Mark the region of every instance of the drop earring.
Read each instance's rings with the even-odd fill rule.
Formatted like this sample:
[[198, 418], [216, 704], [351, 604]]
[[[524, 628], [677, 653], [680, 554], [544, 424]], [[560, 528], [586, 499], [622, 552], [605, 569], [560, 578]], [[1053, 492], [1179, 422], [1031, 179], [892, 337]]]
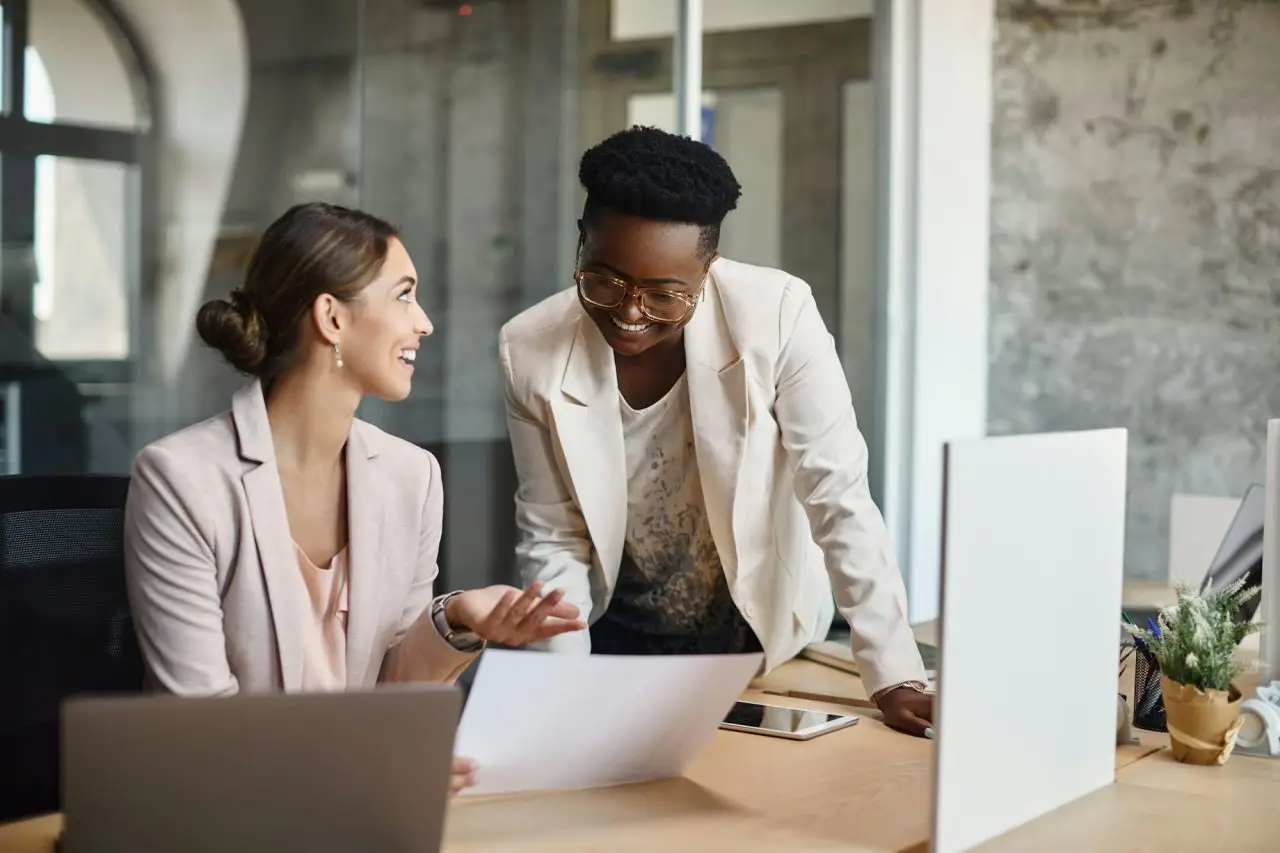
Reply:
[[333, 346], [336, 365], [337, 368], [343, 368], [343, 361], [339, 344], [335, 343]]

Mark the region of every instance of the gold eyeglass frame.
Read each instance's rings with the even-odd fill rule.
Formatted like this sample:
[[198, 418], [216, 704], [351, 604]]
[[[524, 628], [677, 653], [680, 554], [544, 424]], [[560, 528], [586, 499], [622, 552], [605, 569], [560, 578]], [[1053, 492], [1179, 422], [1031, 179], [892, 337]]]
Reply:
[[[605, 274], [575, 269], [573, 275], [580, 297], [593, 306], [610, 310], [616, 309], [626, 301], [629, 293], [635, 293], [637, 297], [637, 304], [644, 318], [656, 323], [671, 324], [683, 322], [692, 313], [698, 302], [705, 297], [705, 276], [702, 285], [695, 294], [687, 294], [666, 289], [660, 286], [650, 285], [636, 285]], [[656, 317], [644, 306], [643, 294], [652, 292], [660, 292], [676, 298], [685, 303], [686, 309], [678, 319], [668, 319]], [[588, 275], [620, 286], [622, 295], [614, 304], [607, 304], [592, 299], [585, 294], [583, 287], [583, 279]]]

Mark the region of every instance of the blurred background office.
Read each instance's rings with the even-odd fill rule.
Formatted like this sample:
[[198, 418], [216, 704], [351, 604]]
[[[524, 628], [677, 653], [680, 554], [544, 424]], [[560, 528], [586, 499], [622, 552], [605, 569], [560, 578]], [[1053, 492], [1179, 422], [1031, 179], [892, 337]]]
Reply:
[[[782, 267], [808, 280], [838, 344], [873, 458], [872, 486], [899, 541], [917, 619], [935, 607], [940, 440], [973, 434], [1122, 425], [1131, 428], [1129, 572], [1162, 576], [1172, 492], [1238, 495], [1260, 472], [1265, 419], [1280, 412], [1275, 366], [1280, 351], [1280, 108], [1273, 91], [1280, 68], [1280, 4], [1266, 0], [965, 0], [702, 0], [696, 33], [668, 0], [0, 0], [5, 31], [0, 86], [0, 473], [127, 473], [133, 454], [148, 441], [221, 410], [240, 381], [193, 337], [194, 310], [234, 286], [258, 232], [290, 204], [313, 198], [361, 206], [398, 223], [423, 278], [422, 299], [438, 330], [423, 348], [412, 398], [396, 406], [368, 401], [362, 417], [439, 455], [448, 491], [443, 567], [454, 588], [511, 578], [514, 474], [506, 439], [495, 342], [502, 321], [570, 282], [578, 214], [577, 158], [585, 147], [634, 122], [678, 128], [676, 91], [700, 90], [697, 133], [726, 156], [746, 189], [725, 230], [722, 251], [740, 260]], [[677, 58], [698, 57], [694, 75]]]

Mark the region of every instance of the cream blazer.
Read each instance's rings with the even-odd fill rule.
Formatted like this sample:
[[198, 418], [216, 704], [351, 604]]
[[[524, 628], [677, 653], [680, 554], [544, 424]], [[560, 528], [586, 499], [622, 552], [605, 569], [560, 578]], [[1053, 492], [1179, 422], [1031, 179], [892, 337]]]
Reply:
[[[767, 670], [796, 656], [808, 642], [824, 638], [834, 614], [832, 597], [852, 628], [852, 645], [868, 691], [926, 676], [908, 621], [904, 587], [883, 520], [867, 489], [867, 446], [858, 429], [845, 374], [807, 284], [783, 272], [719, 259], [712, 265], [703, 301], [685, 330], [687, 378], [695, 440], [708, 521], [734, 601], [763, 644]], [[623, 552], [627, 517], [625, 454], [613, 353], [570, 288], [521, 313], [501, 330], [500, 345], [509, 427], [517, 470], [518, 562], [526, 582], [539, 578], [550, 588], [560, 588], [594, 623], [608, 608]], [[590, 651], [588, 631], [559, 636], [546, 645], [553, 650]]]
[[[253, 381], [234, 396], [231, 410], [148, 445], [135, 460], [126, 508], [124, 542], [127, 585], [133, 617], [152, 687], [184, 696], [299, 690], [303, 666], [300, 621], [307, 611], [308, 595], [294, 551], [261, 385]], [[453, 681], [475, 656], [455, 650], [437, 633], [430, 614], [442, 524], [443, 492], [438, 463], [430, 453], [357, 420], [353, 423], [346, 448], [349, 519], [349, 605], [347, 629], [347, 683], [350, 688], [368, 687], [379, 681]]]

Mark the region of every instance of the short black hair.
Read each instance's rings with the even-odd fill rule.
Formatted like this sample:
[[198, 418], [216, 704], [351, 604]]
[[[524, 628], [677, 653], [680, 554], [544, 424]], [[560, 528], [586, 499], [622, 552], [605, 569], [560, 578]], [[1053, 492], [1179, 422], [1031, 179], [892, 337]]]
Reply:
[[701, 248], [709, 255], [718, 248], [722, 220], [736, 207], [742, 189], [726, 160], [708, 145], [652, 127], [635, 126], [611, 136], [585, 152], [580, 162], [579, 179], [587, 194], [583, 217], [584, 224], [590, 225], [601, 210], [609, 210], [648, 219], [697, 225], [702, 229]]

